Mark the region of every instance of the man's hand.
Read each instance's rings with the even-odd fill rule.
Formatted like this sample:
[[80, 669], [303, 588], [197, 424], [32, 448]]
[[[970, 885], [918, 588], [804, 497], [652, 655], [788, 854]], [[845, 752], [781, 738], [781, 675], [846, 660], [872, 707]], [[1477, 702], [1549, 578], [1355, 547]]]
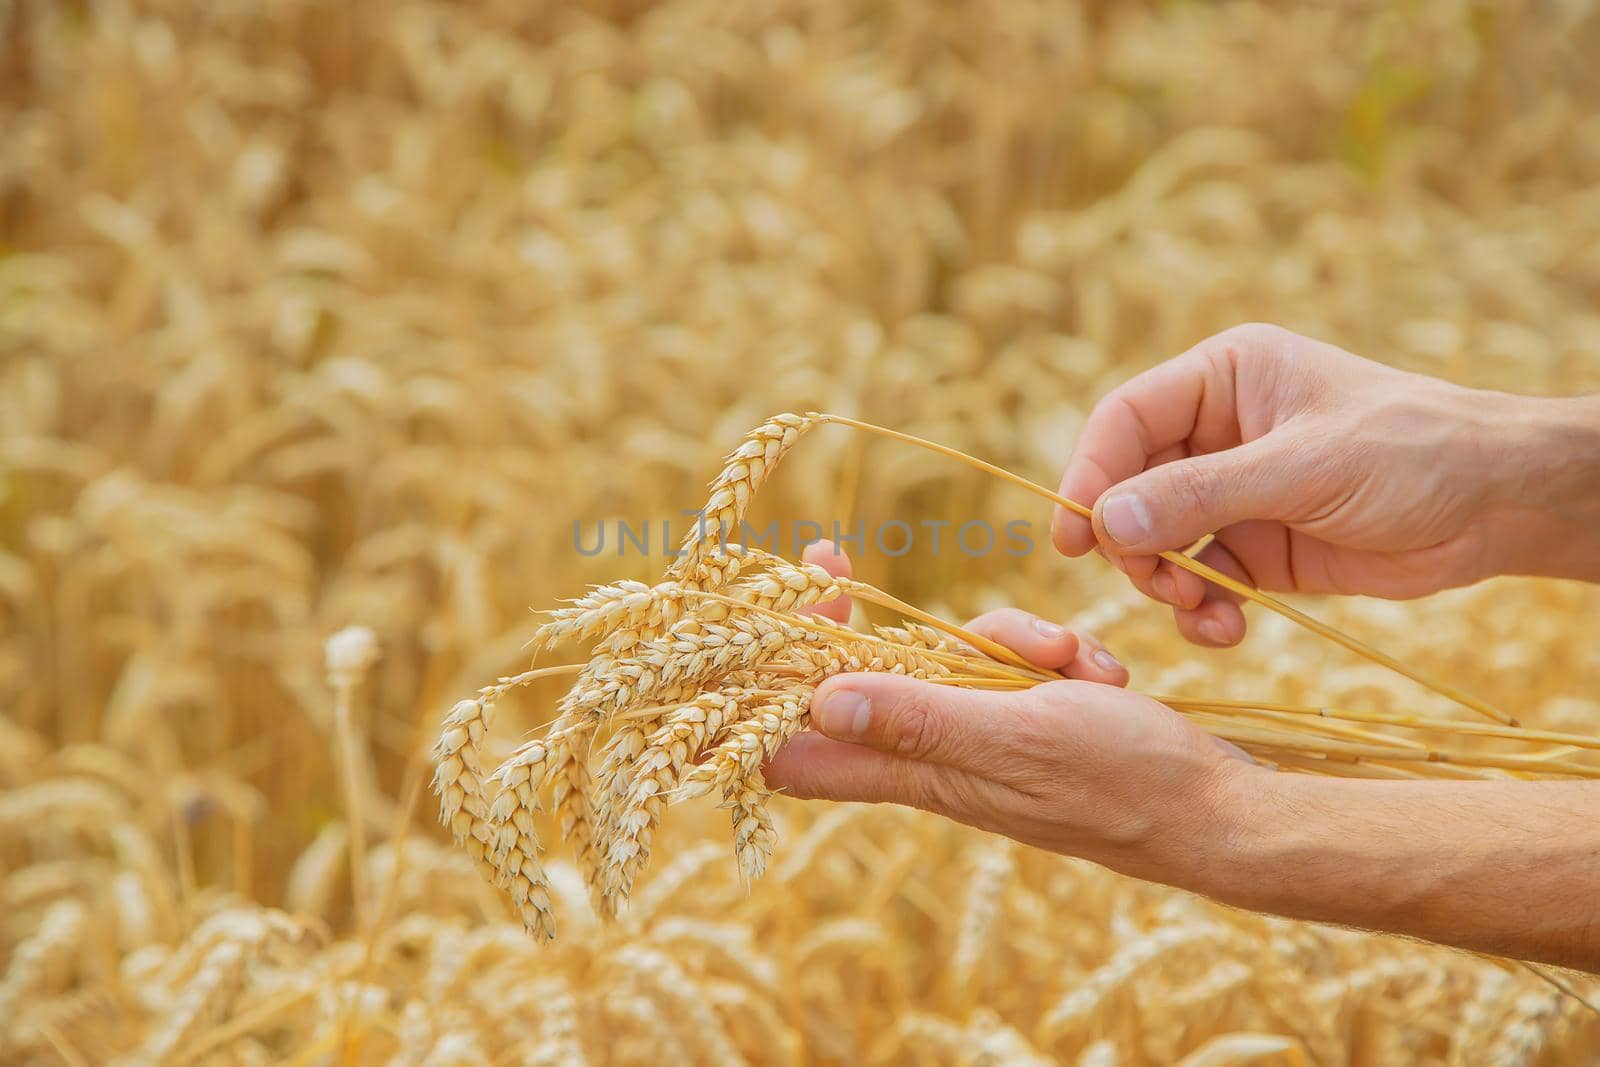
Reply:
[[[1274, 773], [1147, 697], [1125, 690], [1126, 671], [1108, 668], [1093, 638], [1036, 626], [1031, 616], [1009, 610], [986, 616], [970, 625], [1036, 663], [1060, 668], [1072, 678], [1021, 692], [974, 692], [884, 673], [840, 675], [818, 687], [811, 709], [815, 730], [797, 737], [768, 763], [766, 782], [797, 797], [898, 803], [924, 809], [1049, 850], [1089, 859], [1116, 871], [1198, 892], [1234, 906], [1412, 936], [1492, 953], [1600, 971], [1600, 822], [1593, 818], [1598, 782], [1368, 781]], [[807, 560], [846, 575], [849, 561], [829, 547], [813, 546]], [[837, 621], [847, 620], [851, 605], [843, 598], [817, 609]]]
[[[798, 797], [899, 803], [918, 807], [1052, 851], [1082, 856], [1122, 871], [1159, 879], [1170, 875], [1175, 859], [1205, 827], [1232, 776], [1242, 771], [1264, 773], [1160, 703], [1123, 689], [1129, 675], [1097, 641], [1013, 609], [980, 616], [967, 626], [1041, 666], [1062, 670], [1071, 680], [1047, 683], [1026, 692], [982, 692], [943, 686], [885, 673], [854, 674], [830, 679], [818, 688], [812, 707], [814, 732], [800, 736], [778, 753], [765, 772], [769, 784]], [[818, 544], [805, 557], [837, 574], [849, 573], [848, 559]], [[848, 619], [848, 601], [835, 601], [819, 609], [836, 620]]]
[[[1036, 665], [1062, 673], [1065, 677], [1125, 687], [1129, 677], [1126, 668], [1092, 635], [1073, 632], [1060, 625], [1015, 609], [1002, 609], [981, 615], [967, 623], [966, 630], [1000, 643]], [[852, 569], [848, 556], [829, 541], [807, 545], [802, 555], [804, 562], [819, 566], [835, 577], [851, 577]], [[849, 623], [852, 608], [850, 598], [843, 596], [809, 608], [810, 612], [840, 623]]]
[[1160, 551], [1184, 548], [1209, 532], [1218, 535], [1198, 558], [1223, 572], [1263, 589], [1415, 597], [1505, 572], [1600, 578], [1600, 491], [1600, 411], [1592, 400], [1541, 400], [1472, 390], [1390, 368], [1276, 327], [1251, 325], [1228, 331], [1118, 387], [1094, 408], [1062, 479], [1061, 495], [1094, 505], [1093, 523], [1060, 509], [1055, 516], [1053, 539], [1063, 553], [1076, 556], [1096, 548], [1123, 569], [1144, 593], [1175, 607], [1179, 631], [1198, 644], [1227, 647], [1242, 639], [1245, 620], [1233, 596], [1156, 557]]
[[1083, 681], [1050, 682], [1022, 693], [969, 691], [884, 673], [834, 677], [819, 687], [811, 709], [815, 733], [801, 735], [778, 753], [767, 770], [767, 783], [802, 798], [898, 803], [920, 808], [1054, 852], [1083, 857], [1123, 872], [1166, 882], [1186, 866], [1196, 838], [1208, 833], [1234, 776], [1241, 772], [1266, 773], [1242, 760], [1169, 709], [1144, 696], [1106, 684]]

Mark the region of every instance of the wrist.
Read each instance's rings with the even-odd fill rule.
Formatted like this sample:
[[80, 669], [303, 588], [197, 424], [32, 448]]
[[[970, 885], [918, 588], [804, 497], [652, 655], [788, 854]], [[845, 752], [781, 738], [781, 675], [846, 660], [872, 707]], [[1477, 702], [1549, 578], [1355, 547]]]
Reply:
[[1482, 425], [1488, 478], [1484, 523], [1494, 545], [1496, 572], [1600, 581], [1600, 396], [1567, 398], [1496, 397], [1479, 405], [1479, 421], [1493, 417], [1494, 425]]
[[1229, 758], [1199, 779], [1191, 779], [1181, 798], [1169, 806], [1152, 834], [1143, 843], [1141, 863], [1112, 864], [1123, 873], [1195, 892], [1238, 906], [1253, 906], [1239, 898], [1250, 880], [1239, 878], [1239, 860], [1244, 854], [1260, 854], [1261, 833], [1275, 825], [1267, 812], [1279, 809], [1273, 786], [1285, 776], [1253, 762]]
[[1197, 808], [1202, 824], [1194, 833], [1184, 854], [1175, 858], [1173, 884], [1230, 905], [1261, 910], [1273, 908], [1259, 882], [1259, 857], [1274, 850], [1272, 843], [1285, 806], [1281, 788], [1288, 776], [1261, 766], [1240, 761], [1237, 767], [1229, 767], [1208, 793], [1207, 802]]
[[1219, 819], [1202, 862], [1196, 865], [1186, 888], [1229, 906], [1296, 919], [1356, 923], [1393, 930], [1391, 911], [1403, 912], [1415, 902], [1408, 890], [1401, 889], [1394, 900], [1377, 900], [1371, 892], [1353, 893], [1355, 885], [1369, 887], [1375, 877], [1393, 888], [1404, 882], [1375, 836], [1357, 829], [1361, 819], [1347, 820], [1345, 808], [1361, 807], [1360, 799], [1374, 783], [1281, 772], [1255, 766], [1234, 776], [1218, 805]]

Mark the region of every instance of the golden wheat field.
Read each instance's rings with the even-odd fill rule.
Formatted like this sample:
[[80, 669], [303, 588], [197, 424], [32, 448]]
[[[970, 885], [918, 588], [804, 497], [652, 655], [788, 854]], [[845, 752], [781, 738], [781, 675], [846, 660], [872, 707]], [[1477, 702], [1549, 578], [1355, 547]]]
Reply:
[[[1236, 322], [1271, 320], [1396, 365], [1472, 384], [1541, 394], [1600, 390], [1600, 17], [1583, 2], [1277, 4], [618, 0], [614, 3], [0, 0], [0, 1065], [1076, 1064], [1083, 1065], [1573, 1064], [1600, 1057], [1600, 1015], [1524, 968], [1403, 940], [1246, 914], [899, 808], [774, 800], [750, 833], [773, 845], [761, 878], [713, 798], [676, 804], [626, 905], [598, 919], [573, 856], [553, 847], [544, 865], [560, 938], [535, 939], [438, 822], [435, 745], [452, 709], [497, 678], [525, 671], [540, 614], [602, 582], [658, 582], [683, 521], [742, 434], [780, 412], [833, 411], [938, 440], [1052, 486], [1094, 399], [1132, 374]], [[1035, 552], [856, 551], [858, 576], [948, 620], [1010, 603], [1099, 633], [1147, 691], [1461, 716], [1448, 702], [1261, 611], [1240, 650], [1199, 652], [1106, 566], [1049, 550], [1049, 505], [940, 456], [823, 426], [796, 445], [751, 509], [762, 522], [1031, 522]], [[1419, 602], [1307, 601], [1317, 615], [1546, 729], [1592, 734], [1600, 720], [1600, 589], [1502, 579]], [[542, 677], [506, 696], [489, 747], [501, 759], [551, 718], [565, 681]], [[588, 551], [599, 528], [650, 519], [649, 551]]]

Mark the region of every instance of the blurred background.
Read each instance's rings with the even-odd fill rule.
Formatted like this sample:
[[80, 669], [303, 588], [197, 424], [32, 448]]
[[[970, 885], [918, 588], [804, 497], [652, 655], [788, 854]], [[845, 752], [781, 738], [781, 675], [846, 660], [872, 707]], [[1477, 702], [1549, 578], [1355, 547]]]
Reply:
[[[1209, 1063], [1490, 1062], [1570, 1062], [1600, 1036], [1595, 1017], [1522, 972], [1400, 942], [1247, 917], [898, 811], [817, 810], [786, 804], [778, 860], [798, 850], [788, 876], [740, 886], [715, 812], [684, 815], [663, 856], [700, 857], [625, 934], [582, 920], [556, 949], [525, 947], [433, 826], [421, 755], [449, 704], [524, 661], [535, 614], [599, 581], [657, 578], [663, 555], [576, 552], [572, 523], [679, 519], [742, 433], [777, 411], [832, 410], [932, 438], [1053, 485], [1087, 410], [1113, 385], [1229, 325], [1270, 320], [1389, 363], [1473, 385], [1547, 394], [1600, 390], [1600, 20], [1577, 0], [1307, 4], [1160, 2], [379, 3], [0, 0], [0, 819], [1, 1062], [538, 1062], [521, 1034], [570, 1023], [592, 1062], [658, 1062], [674, 1033], [689, 1061], [734, 1051], [749, 1062], [1166, 1063], [1216, 1045]], [[1032, 521], [1040, 549], [1028, 556], [864, 552], [862, 576], [952, 619], [1008, 602], [1099, 629], [1146, 689], [1449, 711], [1422, 694], [1264, 617], [1238, 652], [1195, 652], [1097, 563], [1048, 551], [1047, 508], [937, 457], [823, 428], [805, 440], [763, 493], [758, 519]], [[1592, 589], [1518, 580], [1411, 604], [1317, 603], [1317, 613], [1550, 728], [1592, 730], [1600, 719]], [[375, 928], [354, 926], [322, 641], [348, 624], [372, 628], [381, 651], [357, 702], [372, 877], [392, 904]], [[698, 1049], [617, 947], [631, 939], [694, 984], [728, 1048]], [[1209, 930], [1198, 958], [1148, 937], [1183, 922]], [[547, 717], [552, 688], [521, 703], [505, 742]], [[217, 933], [285, 911], [295, 935]], [[501, 992], [474, 987], [468, 960]]]

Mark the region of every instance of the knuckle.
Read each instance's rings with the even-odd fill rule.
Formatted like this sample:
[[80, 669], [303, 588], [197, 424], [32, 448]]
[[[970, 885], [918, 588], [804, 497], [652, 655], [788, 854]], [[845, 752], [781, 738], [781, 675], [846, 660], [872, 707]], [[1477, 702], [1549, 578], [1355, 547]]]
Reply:
[[1033, 632], [1032, 627], [1034, 616], [1017, 608], [1004, 608], [992, 613], [988, 629], [983, 635], [1006, 646], [1015, 648], [1017, 643], [1026, 641]]
[[1285, 340], [1293, 335], [1286, 328], [1265, 322], [1248, 322], [1234, 326], [1217, 335], [1217, 341], [1224, 346], [1232, 346], [1242, 352], [1259, 353], [1274, 352], [1283, 349]]
[[1184, 510], [1198, 510], [1206, 508], [1214, 498], [1217, 488], [1215, 474], [1206, 467], [1190, 462], [1173, 463], [1168, 478], [1168, 488], [1175, 504]]
[[921, 694], [905, 696], [898, 704], [891, 721], [892, 728], [888, 747], [896, 754], [909, 759], [920, 760], [935, 754], [944, 740], [946, 731], [943, 718], [933, 702]]
[[966, 623], [966, 629], [982, 636], [993, 638], [997, 630], [1003, 627], [1007, 618], [1007, 613], [1016, 609], [1003, 608], [989, 611], [975, 617]]

